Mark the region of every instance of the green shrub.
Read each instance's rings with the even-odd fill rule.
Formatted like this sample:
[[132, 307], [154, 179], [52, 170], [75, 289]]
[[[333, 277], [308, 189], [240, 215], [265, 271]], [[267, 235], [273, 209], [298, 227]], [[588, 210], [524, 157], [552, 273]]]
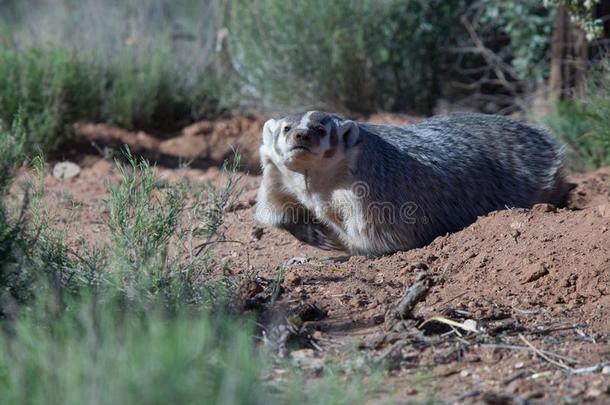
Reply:
[[16, 113], [21, 109], [23, 118], [24, 134], [27, 140], [26, 144], [30, 152], [35, 145], [45, 149], [52, 149], [58, 146], [65, 138], [69, 125], [84, 117], [94, 120], [99, 119], [104, 83], [99, 70], [91, 63], [66, 50], [58, 48], [32, 49], [21, 51], [0, 48], [0, 119], [5, 122], [11, 122]]
[[[111, 186], [109, 199], [110, 213], [108, 222], [112, 243], [109, 247], [109, 272], [116, 278], [115, 284], [120, 285], [122, 301], [137, 310], [158, 306], [171, 313], [192, 309], [222, 309], [229, 301], [234, 282], [228, 279], [213, 281], [208, 278], [210, 267], [208, 251], [194, 244], [197, 237], [203, 237], [207, 241], [213, 241], [221, 230], [222, 220], [233, 197], [237, 195], [235, 171], [239, 164], [239, 158], [227, 171], [227, 180], [225, 186], [219, 189], [211, 186], [204, 192], [184, 182], [177, 183], [171, 186], [157, 180], [152, 167], [145, 161], [139, 161], [127, 153], [129, 165], [118, 164], [122, 179], [120, 184]], [[217, 195], [226, 197], [218, 200]]]
[[205, 117], [214, 117], [222, 113], [220, 90], [215, 72], [207, 68], [202, 68], [195, 79], [184, 74], [185, 67], [176, 65], [171, 50], [161, 47], [156, 51], [139, 55], [128, 49], [115, 58], [105, 74], [110, 81], [104, 101], [103, 118], [108, 121], [129, 128], [154, 128], [171, 129]]
[[[550, 61], [548, 55], [551, 40], [554, 15], [554, 11], [546, 8], [538, 0], [518, 0], [510, 2], [494, 0], [477, 0], [478, 6], [482, 12], [478, 21], [477, 32], [483, 38], [494, 38], [487, 45], [514, 70], [515, 77], [510, 78], [529, 82], [532, 86], [548, 78]], [[484, 65], [484, 59], [477, 62]], [[477, 55], [480, 59], [484, 55]]]
[[106, 65], [86, 54], [59, 48], [40, 47], [17, 51], [0, 47], [0, 119], [9, 123], [18, 110], [23, 110], [25, 132], [29, 149], [40, 147], [43, 151], [57, 148], [70, 134], [72, 124], [80, 120], [112, 122], [129, 128], [173, 128], [203, 117], [219, 115], [222, 111], [213, 73], [202, 71], [198, 81], [194, 83], [184, 77], [172, 60], [171, 53], [160, 50], [154, 53], [137, 55], [126, 52]]
[[123, 180], [118, 184], [109, 186], [109, 216], [107, 221], [111, 242], [99, 248], [85, 248], [80, 255], [68, 248], [62, 240], [62, 233], [50, 225], [51, 218], [41, 204], [43, 190], [32, 181], [22, 183], [21, 197], [3, 198], [16, 169], [24, 159], [23, 146], [26, 138], [17, 120], [12, 129], [0, 131], [0, 300], [0, 317], [12, 315], [4, 312], [6, 308], [19, 312], [20, 306], [34, 305], [39, 291], [50, 290], [61, 308], [66, 297], [76, 294], [100, 294], [107, 300], [118, 303], [124, 311], [138, 313], [152, 309], [171, 314], [218, 310], [222, 312], [228, 309], [236, 281], [227, 278], [211, 280], [209, 274], [212, 267], [210, 250], [195, 244], [197, 238], [212, 243], [219, 240], [224, 214], [237, 195], [235, 171], [239, 164], [239, 158], [228, 169], [226, 186], [219, 188], [210, 186], [205, 191], [185, 182], [170, 185], [158, 180], [149, 164], [127, 154], [128, 164], [117, 163]]
[[375, 1], [371, 0], [307, 1], [264, 0], [254, 3], [244, 0], [232, 1], [230, 28], [233, 56], [236, 68], [248, 85], [245, 90], [253, 90], [253, 95], [271, 104], [282, 104], [290, 107], [322, 104], [331, 108], [366, 112], [378, 109], [402, 110], [407, 109], [429, 113], [440, 91], [440, 83], [443, 77], [443, 47], [452, 41], [454, 32], [460, 28], [455, 22], [455, 16], [462, 5], [462, 1], [407, 2], [395, 0]]
[[572, 169], [581, 171], [606, 165], [610, 165], [610, 68], [607, 61], [602, 64], [599, 71], [593, 73], [587, 91], [587, 95], [583, 100], [561, 101], [555, 103], [550, 114], [543, 119], [543, 123], [550, 127], [551, 131], [569, 146], [569, 163]]

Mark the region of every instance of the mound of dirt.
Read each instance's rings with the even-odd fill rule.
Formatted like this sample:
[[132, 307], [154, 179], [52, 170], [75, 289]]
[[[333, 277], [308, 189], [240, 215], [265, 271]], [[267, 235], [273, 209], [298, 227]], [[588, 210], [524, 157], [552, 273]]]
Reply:
[[133, 152], [156, 162], [161, 165], [175, 167], [181, 162], [191, 162], [191, 167], [204, 168], [221, 165], [224, 161], [232, 158], [235, 151], [239, 151], [242, 158], [242, 169], [251, 173], [260, 173], [258, 152], [260, 136], [264, 122], [264, 118], [258, 116], [229, 118], [213, 121], [201, 121], [184, 128], [181, 132], [167, 136], [163, 139], [140, 131], [136, 132], [126, 130], [107, 124], [80, 124], [75, 127], [76, 139], [85, 144], [95, 143], [98, 149], [106, 147], [118, 149], [127, 144]]

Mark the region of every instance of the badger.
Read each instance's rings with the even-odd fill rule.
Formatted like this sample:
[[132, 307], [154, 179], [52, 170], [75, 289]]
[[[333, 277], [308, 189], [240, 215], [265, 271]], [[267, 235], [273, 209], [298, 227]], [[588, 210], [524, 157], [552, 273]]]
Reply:
[[432, 118], [413, 125], [376, 125], [352, 121], [335, 114], [317, 111], [309, 111], [302, 114], [293, 114], [280, 119], [269, 119], [264, 125], [260, 150], [262, 181], [258, 191], [255, 217], [258, 222], [286, 230], [303, 242], [324, 249], [342, 250], [354, 255], [377, 256], [424, 246], [440, 235], [460, 230], [489, 212], [506, 208], [527, 207], [543, 202], [560, 205], [565, 191], [563, 176], [563, 148], [548, 132], [501, 116], [470, 113], [462, 113]]

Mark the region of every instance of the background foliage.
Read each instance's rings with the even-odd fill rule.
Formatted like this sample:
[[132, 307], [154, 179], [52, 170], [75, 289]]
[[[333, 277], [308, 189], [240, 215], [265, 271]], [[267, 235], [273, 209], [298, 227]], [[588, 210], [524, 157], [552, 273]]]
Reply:
[[451, 46], [455, 33], [460, 29], [455, 23], [455, 17], [463, 5], [464, 1], [416, 1], [408, 2], [392, 0], [374, 1], [289, 1], [267, 0], [255, 3], [239, 0], [233, 2], [230, 28], [232, 49], [238, 71], [245, 82], [251, 86], [254, 96], [283, 105], [309, 105], [323, 103], [329, 107], [364, 112], [379, 110], [412, 110], [425, 113], [430, 112], [441, 89], [441, 82], [449, 72], [442, 71], [443, 47]]
[[597, 1], [581, 2], [518, 0], [508, 2], [495, 0], [405, 1], [340, 0], [336, 1], [263, 0], [255, 3], [243, 0], [102, 0], [26, 0], [1, 2], [0, 11], [0, 119], [9, 124], [19, 109], [24, 110], [23, 123], [27, 149], [55, 150], [70, 136], [72, 124], [78, 121], [103, 121], [130, 128], [170, 131], [195, 120], [253, 108], [279, 110], [318, 107], [345, 112], [370, 113], [381, 110], [429, 114], [464, 108], [493, 113], [526, 111], [543, 96], [549, 73], [551, 31], [557, 6], [569, 7], [578, 22], [600, 25], [591, 15]]

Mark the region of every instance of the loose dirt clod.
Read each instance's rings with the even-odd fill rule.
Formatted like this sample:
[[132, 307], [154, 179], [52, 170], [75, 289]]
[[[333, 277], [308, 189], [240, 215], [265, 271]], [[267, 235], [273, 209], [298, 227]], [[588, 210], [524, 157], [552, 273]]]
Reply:
[[536, 263], [526, 267], [522, 279], [522, 283], [524, 284], [533, 282], [549, 274], [547, 266], [543, 263]]

